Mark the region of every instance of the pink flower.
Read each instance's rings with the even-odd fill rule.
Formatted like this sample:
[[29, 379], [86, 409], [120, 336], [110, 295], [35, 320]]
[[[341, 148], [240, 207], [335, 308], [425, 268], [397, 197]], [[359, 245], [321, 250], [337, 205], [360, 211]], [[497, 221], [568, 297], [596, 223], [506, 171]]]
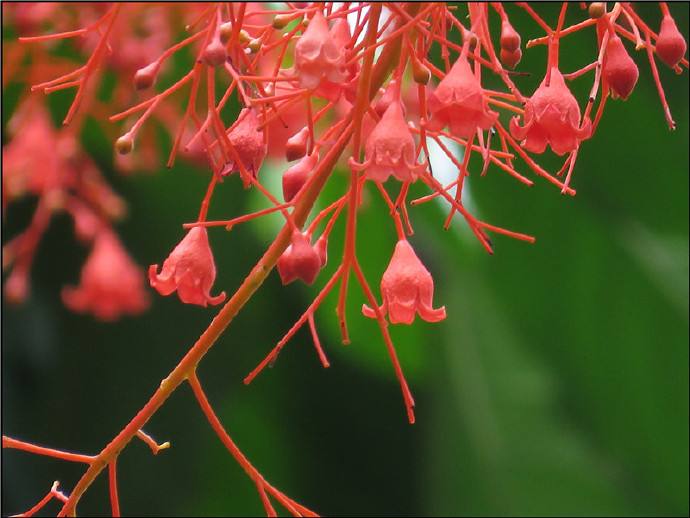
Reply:
[[308, 27], [298, 41], [295, 47], [295, 68], [302, 88], [315, 89], [325, 80], [337, 83], [342, 82], [345, 78], [342, 68], [344, 64], [344, 53], [342, 48], [337, 45], [336, 40], [329, 30], [327, 21], [321, 12], [317, 11], [309, 23]]
[[448, 126], [452, 134], [457, 137], [470, 138], [478, 129], [487, 130], [497, 121], [498, 113], [489, 110], [487, 100], [479, 80], [472, 71], [466, 57], [460, 56], [451, 69], [430, 96], [428, 106], [432, 117], [428, 124], [429, 129], [436, 130]]
[[309, 285], [313, 283], [322, 267], [326, 264], [327, 257], [326, 252], [326, 240], [322, 236], [313, 247], [310, 242], [310, 237], [303, 233], [295, 231], [292, 236], [291, 243], [280, 257], [277, 263], [277, 268], [283, 285], [286, 285], [299, 278]]
[[[261, 123], [254, 110], [250, 108], [244, 108], [240, 113], [237, 121], [227, 132], [228, 137], [230, 142], [236, 151], [244, 167], [248, 172], [256, 177], [267, 154], [267, 148], [261, 128]], [[239, 165], [234, 162], [230, 162], [225, 168], [221, 174], [224, 176], [240, 171]]]
[[3, 148], [2, 156], [3, 182], [3, 195], [10, 199], [18, 198], [27, 193], [39, 195], [52, 188], [60, 187], [69, 175], [58, 151], [59, 136], [53, 127], [50, 117], [43, 105], [30, 100], [22, 104], [8, 124], [8, 131], [13, 137]]
[[634, 89], [639, 76], [638, 68], [635, 63], [626, 51], [622, 41], [616, 34], [610, 34], [603, 66], [603, 74], [614, 95], [626, 99]]
[[64, 287], [62, 291], [63, 301], [67, 307], [76, 312], [91, 312], [96, 318], [106, 321], [116, 320], [123, 314], [135, 315], [142, 312], [148, 307], [149, 301], [144, 288], [144, 279], [142, 270], [134, 263], [111, 230], [102, 230], [96, 237], [93, 248], [81, 272], [79, 287]]
[[[381, 280], [381, 291], [383, 303], [379, 310], [385, 315], [387, 311], [391, 323], [412, 324], [417, 313], [424, 320], [428, 322], [437, 322], [446, 318], [445, 306], [434, 310], [432, 303], [434, 286], [432, 276], [419, 259], [408, 241], [403, 239], [397, 242], [391, 261]], [[375, 310], [364, 304], [362, 310], [365, 317], [376, 318]]]
[[526, 150], [536, 153], [544, 152], [548, 143], [556, 154], [561, 155], [573, 151], [578, 148], [580, 141], [589, 138], [591, 134], [591, 122], [587, 117], [580, 128], [580, 111], [577, 101], [567, 87], [564, 79], [558, 68], [552, 67], [549, 85], [545, 78], [533, 95], [526, 103], [524, 116], [525, 126], [519, 126], [517, 117], [512, 118], [510, 122], [510, 131], [516, 139], [525, 139], [523, 145]]
[[385, 182], [392, 175], [402, 182], [413, 181], [425, 170], [425, 165], [415, 163], [416, 152], [414, 139], [405, 121], [400, 101], [396, 100], [390, 103], [383, 116], [368, 137], [365, 148], [365, 161], [362, 165], [351, 161], [351, 166], [356, 170], [365, 170], [366, 175], [369, 179], [379, 182]]
[[196, 304], [205, 307], [209, 304], [214, 305], [220, 304], [225, 299], [226, 293], [222, 292], [215, 297], [210, 295], [210, 290], [215, 280], [216, 270], [206, 228], [199, 226], [191, 228], [187, 234], [175, 248], [164, 262], [161, 274], [157, 273], [158, 265], [150, 265], [149, 270], [149, 282], [161, 295], [166, 296], [177, 290], [179, 298], [183, 303]]

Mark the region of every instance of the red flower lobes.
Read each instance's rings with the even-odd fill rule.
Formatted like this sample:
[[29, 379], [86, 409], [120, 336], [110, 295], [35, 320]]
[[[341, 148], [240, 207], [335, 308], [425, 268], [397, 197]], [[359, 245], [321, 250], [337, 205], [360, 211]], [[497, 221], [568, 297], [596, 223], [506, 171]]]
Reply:
[[[382, 313], [387, 314], [391, 323], [413, 324], [416, 313], [424, 320], [428, 322], [437, 322], [446, 318], [445, 306], [434, 310], [432, 303], [434, 286], [432, 276], [419, 259], [407, 240], [400, 240], [396, 245], [392, 258], [381, 280], [381, 291], [383, 303], [380, 309]], [[376, 318], [375, 310], [364, 304], [362, 310], [365, 317]]]
[[536, 153], [544, 152], [548, 143], [556, 154], [561, 155], [573, 151], [578, 148], [580, 141], [589, 138], [591, 134], [591, 121], [587, 118], [580, 128], [580, 109], [576, 100], [565, 84], [565, 80], [557, 67], [552, 67], [549, 84], [545, 78], [533, 95], [526, 103], [524, 117], [524, 126], [519, 126], [517, 117], [512, 118], [510, 122], [510, 130], [514, 137], [524, 140], [524, 149]]
[[161, 273], [157, 273], [158, 265], [150, 265], [149, 270], [149, 282], [161, 295], [166, 296], [176, 291], [182, 303], [195, 304], [205, 307], [209, 304], [214, 305], [220, 304], [226, 298], [224, 292], [214, 297], [209, 294], [216, 277], [216, 269], [207, 234], [206, 227], [193, 227], [171, 253], [164, 263]]

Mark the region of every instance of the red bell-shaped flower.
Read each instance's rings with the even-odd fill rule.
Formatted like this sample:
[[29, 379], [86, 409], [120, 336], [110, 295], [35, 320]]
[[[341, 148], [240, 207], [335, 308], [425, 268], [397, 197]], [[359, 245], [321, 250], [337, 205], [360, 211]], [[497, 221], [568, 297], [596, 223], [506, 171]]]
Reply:
[[425, 170], [425, 165], [415, 163], [416, 152], [414, 139], [405, 121], [400, 101], [396, 100], [390, 103], [383, 116], [371, 132], [367, 140], [365, 148], [365, 161], [362, 165], [351, 161], [351, 166], [356, 170], [364, 170], [367, 177], [372, 180], [379, 182], [385, 182], [392, 175], [402, 182], [413, 181]]
[[551, 70], [549, 85], [544, 79], [539, 87], [525, 104], [524, 126], [519, 126], [517, 117], [512, 118], [510, 122], [510, 130], [513, 136], [518, 139], [525, 139], [523, 146], [528, 151], [539, 153], [544, 152], [548, 143], [556, 154], [561, 155], [573, 151], [578, 148], [580, 141], [589, 138], [591, 134], [591, 122], [587, 117], [580, 128], [580, 111], [577, 101], [569, 90], [561, 73], [554, 66]]
[[479, 80], [473, 73], [465, 56], [460, 56], [429, 98], [428, 106], [431, 116], [428, 126], [430, 130], [439, 130], [447, 126], [454, 136], [468, 138], [474, 134], [478, 129], [487, 130], [496, 122], [498, 114], [488, 108], [488, 102]]
[[[228, 139], [236, 151], [240, 158], [245, 170], [256, 177], [267, 154], [267, 147], [264, 138], [263, 130], [261, 128], [261, 123], [254, 109], [248, 108], [244, 108], [239, 114], [237, 123], [227, 131]], [[239, 165], [234, 162], [230, 162], [221, 173], [224, 176], [240, 171]]]
[[178, 296], [183, 303], [194, 304], [205, 307], [209, 304], [214, 305], [220, 304], [225, 298], [225, 291], [214, 297], [209, 294], [216, 277], [216, 270], [206, 228], [199, 226], [191, 228], [187, 234], [171, 253], [168, 258], [164, 261], [162, 271], [158, 274], [158, 265], [150, 265], [149, 270], [149, 282], [161, 295], [166, 296], [177, 290]]
[[[391, 323], [412, 324], [417, 313], [424, 320], [430, 322], [437, 322], [446, 318], [445, 306], [434, 310], [432, 303], [434, 286], [432, 276], [419, 259], [408, 241], [403, 239], [397, 242], [392, 258], [381, 280], [381, 291], [383, 302], [380, 310], [385, 316], [386, 312]], [[362, 310], [365, 317], [376, 318], [375, 310], [364, 304]]]
[[670, 67], [675, 67], [684, 55], [687, 49], [687, 45], [675, 22], [671, 16], [667, 14], [663, 16], [660, 29], [655, 48], [656, 52], [660, 59]]
[[322, 243], [320, 238], [315, 246], [311, 245], [309, 236], [299, 231], [295, 231], [292, 236], [291, 243], [278, 260], [277, 265], [278, 272], [280, 276], [282, 284], [286, 285], [299, 278], [309, 285], [314, 282], [319, 272], [326, 262], [326, 252], [325, 239]]
[[317, 10], [304, 33], [299, 39], [295, 47], [295, 69], [302, 88], [316, 89], [324, 79], [336, 83], [342, 82], [345, 78], [342, 68], [344, 64], [344, 50], [338, 46], [335, 39], [329, 30], [327, 21], [321, 12]]
[[626, 100], [634, 88], [639, 76], [638, 67], [626, 51], [621, 38], [614, 34], [610, 34], [603, 67], [603, 73], [606, 80], [614, 95]]
[[95, 240], [93, 248], [81, 272], [81, 284], [77, 287], [63, 287], [62, 298], [66, 306], [75, 312], [92, 312], [96, 318], [107, 321], [115, 320], [123, 314], [138, 314], [145, 310], [150, 302], [144, 288], [144, 278], [142, 270], [134, 263], [112, 231], [106, 229], [99, 232]]

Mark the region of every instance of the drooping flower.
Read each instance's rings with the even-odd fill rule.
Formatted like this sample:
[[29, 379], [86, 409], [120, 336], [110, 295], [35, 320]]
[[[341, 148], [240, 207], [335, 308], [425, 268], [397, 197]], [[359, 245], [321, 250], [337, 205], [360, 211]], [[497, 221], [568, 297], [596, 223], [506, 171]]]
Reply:
[[149, 270], [149, 282], [161, 295], [166, 296], [177, 290], [178, 296], [183, 303], [194, 304], [205, 307], [209, 304], [214, 305], [221, 304], [227, 295], [223, 292], [216, 296], [211, 296], [210, 291], [216, 276], [216, 270], [206, 228], [200, 226], [191, 228], [187, 234], [175, 248], [164, 262], [161, 274], [157, 273], [158, 265], [150, 265]]
[[65, 286], [62, 291], [62, 299], [66, 306], [75, 312], [90, 312], [98, 319], [111, 322], [124, 314], [134, 315], [143, 312], [148, 306], [149, 300], [144, 288], [144, 280], [143, 271], [134, 263], [112, 231], [104, 229], [96, 237], [93, 248], [81, 272], [80, 285], [76, 287]]
[[661, 25], [655, 48], [657, 54], [662, 61], [672, 68], [676, 66], [683, 57], [687, 49], [687, 45], [674, 20], [669, 14], [665, 14], [662, 19]]
[[[419, 259], [408, 241], [404, 239], [397, 242], [392, 258], [381, 280], [381, 294], [384, 302], [380, 308], [382, 314], [387, 314], [391, 323], [412, 324], [417, 313], [424, 320], [428, 322], [437, 322], [445, 319], [446, 315], [445, 307], [435, 309], [432, 307], [434, 286], [432, 276]], [[365, 317], [376, 318], [375, 310], [364, 304], [362, 310]]]
[[[236, 124], [227, 131], [228, 139], [236, 151], [246, 171], [255, 176], [257, 176], [267, 152], [267, 148], [261, 127], [261, 123], [254, 109], [250, 108], [245, 108], [240, 112]], [[240, 166], [232, 160], [221, 173], [224, 176], [240, 171]]]
[[468, 138], [474, 134], [478, 129], [487, 130], [496, 122], [498, 114], [488, 108], [488, 102], [479, 80], [473, 73], [465, 56], [460, 56], [450, 70], [430, 96], [428, 106], [432, 116], [428, 124], [429, 129], [436, 130], [448, 126], [452, 134], [458, 137]]
[[372, 180], [379, 182], [385, 182], [392, 175], [402, 182], [413, 181], [425, 170], [425, 165], [416, 163], [415, 158], [416, 154], [414, 138], [404, 119], [401, 101], [396, 100], [390, 103], [383, 116], [368, 137], [365, 147], [365, 161], [362, 165], [351, 161], [351, 166], [356, 170], [364, 170], [367, 177]]
[[313, 153], [305, 157], [296, 164], [287, 169], [283, 174], [282, 180], [283, 194], [285, 202], [290, 202], [300, 190], [309, 178], [318, 161], [318, 153]]
[[3, 195], [10, 199], [18, 198], [27, 193], [41, 195], [47, 190], [61, 185], [65, 180], [68, 173], [58, 151], [59, 136], [53, 127], [48, 113], [42, 104], [29, 100], [21, 105], [8, 124], [8, 132], [12, 137], [8, 144], [3, 147], [2, 156]]
[[614, 95], [626, 100], [634, 88], [638, 79], [639, 75], [638, 67], [626, 51], [621, 38], [614, 34], [610, 34], [603, 66], [603, 74]]
[[327, 21], [321, 12], [317, 11], [309, 23], [308, 27], [299, 39], [295, 47], [295, 69], [302, 88], [316, 89], [324, 79], [336, 83], [342, 82], [345, 78], [342, 68], [344, 64], [344, 50], [338, 46], [335, 39], [329, 29]]
[[518, 139], [525, 139], [523, 145], [526, 150], [536, 153], [544, 152], [548, 143], [556, 154], [561, 155], [573, 151], [578, 148], [580, 141], [589, 138], [591, 134], [591, 121], [587, 117], [580, 127], [580, 109], [577, 101], [569, 90], [561, 73], [557, 68], [553, 67], [551, 71], [549, 84], [546, 77], [525, 105], [524, 126], [519, 126], [517, 117], [512, 118], [510, 122], [510, 130], [513, 136]]
[[316, 245], [311, 245], [309, 236], [296, 230], [293, 234], [291, 239], [291, 243], [283, 253], [277, 263], [277, 268], [283, 285], [286, 285], [299, 278], [309, 286], [313, 283], [322, 267], [326, 264], [326, 245], [325, 241], [318, 240]]

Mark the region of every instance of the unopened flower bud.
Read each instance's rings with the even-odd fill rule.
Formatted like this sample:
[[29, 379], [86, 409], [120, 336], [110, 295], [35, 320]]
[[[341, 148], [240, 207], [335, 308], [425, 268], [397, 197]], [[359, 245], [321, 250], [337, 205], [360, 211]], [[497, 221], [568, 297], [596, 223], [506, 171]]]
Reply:
[[284, 28], [291, 20], [290, 15], [284, 14], [277, 14], [273, 19], [272, 25], [274, 28], [279, 30]]
[[251, 52], [254, 53], [258, 52], [260, 50], [262, 43], [260, 39], [256, 38], [254, 38], [249, 41], [248, 45], [247, 45]]
[[318, 155], [315, 153], [306, 157], [299, 162], [286, 170], [283, 174], [282, 183], [284, 200], [290, 203], [307, 181], [311, 174], [318, 160]]
[[277, 264], [277, 268], [282, 284], [286, 285], [299, 278], [308, 285], [312, 285], [323, 265], [324, 255], [317, 250], [315, 246], [311, 245], [309, 236], [297, 230], [293, 232], [291, 243], [278, 260]]
[[428, 67], [425, 66], [421, 61], [417, 59], [413, 59], [412, 64], [413, 77], [415, 82], [419, 84], [426, 85], [429, 81], [431, 77], [431, 73]]
[[639, 73], [638, 69], [634, 61], [625, 50], [622, 40], [615, 33], [609, 37], [603, 69], [603, 75], [607, 82], [611, 90], [613, 98], [620, 97], [625, 100], [633, 90], [638, 79]]
[[307, 143], [309, 132], [308, 128], [306, 126], [299, 131], [287, 140], [285, 148], [287, 161], [293, 161], [303, 157], [306, 153]]
[[588, 8], [589, 16], [594, 19], [599, 19], [605, 14], [606, 10], [606, 6], [605, 2], [592, 2]]
[[252, 39], [251, 35], [246, 31], [247, 30], [241, 29], [238, 34], [238, 38], [240, 43], [246, 45]]
[[125, 134], [117, 139], [115, 146], [117, 152], [123, 155], [129, 154], [133, 148], [133, 139], [130, 134]]
[[232, 33], [233, 28], [231, 22], [225, 22], [219, 26], [219, 36], [220, 40], [224, 45], [228, 42]]
[[518, 48], [512, 52], [501, 49], [500, 54], [500, 58], [502, 63], [506, 66], [510, 68], [514, 68], [520, 61], [522, 56], [522, 52], [520, 48]]
[[657, 54], [662, 61], [672, 68], [676, 66], [683, 57], [687, 49], [687, 45], [675, 22], [671, 16], [667, 14], [663, 16], [659, 33], [655, 48]]
[[220, 66], [226, 62], [226, 49], [219, 39], [214, 39], [204, 50], [202, 56], [202, 60], [206, 65], [216, 67]]
[[501, 27], [500, 44], [501, 48], [509, 52], [513, 52], [520, 47], [521, 40], [520, 36], [510, 23], [506, 20], [502, 21]]
[[137, 90], [143, 90], [151, 87], [155, 82], [160, 66], [160, 62], [154, 62], [136, 71], [134, 78], [134, 85]]

